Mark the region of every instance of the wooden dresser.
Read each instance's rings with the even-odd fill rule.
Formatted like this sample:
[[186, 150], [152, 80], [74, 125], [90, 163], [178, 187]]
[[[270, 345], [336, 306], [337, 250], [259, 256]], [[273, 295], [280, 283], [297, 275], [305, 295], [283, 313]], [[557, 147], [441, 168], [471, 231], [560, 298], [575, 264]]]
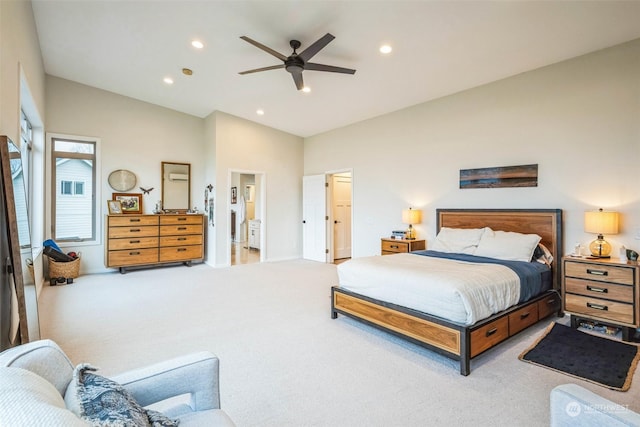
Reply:
[[105, 266], [112, 268], [119, 268], [121, 273], [125, 272], [126, 267], [161, 264], [166, 263], [183, 263], [188, 266], [193, 261], [201, 261], [204, 257], [204, 217], [200, 215], [176, 215], [172, 214], [152, 215], [138, 215], [124, 214], [106, 216]]
[[571, 314], [571, 323], [573, 327], [577, 327], [584, 323], [618, 327], [622, 329], [622, 339], [628, 341], [632, 338], [636, 328], [640, 327], [639, 304], [639, 265], [634, 263], [623, 263], [618, 259], [591, 259], [572, 257], [564, 257], [563, 262], [563, 301], [565, 311]]
[[426, 242], [424, 239], [420, 240], [394, 239], [390, 238], [381, 238], [381, 255], [388, 255], [396, 253], [406, 253], [419, 250], [426, 250]]

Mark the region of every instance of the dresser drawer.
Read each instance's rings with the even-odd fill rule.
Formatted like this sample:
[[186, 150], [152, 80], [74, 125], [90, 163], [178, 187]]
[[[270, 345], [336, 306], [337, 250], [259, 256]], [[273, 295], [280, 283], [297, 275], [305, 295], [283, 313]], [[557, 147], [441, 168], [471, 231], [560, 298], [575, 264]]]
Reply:
[[405, 253], [409, 252], [409, 242], [400, 242], [402, 241], [395, 242], [383, 240], [381, 243], [381, 248], [382, 252], [401, 253]]
[[190, 225], [166, 225], [160, 226], [160, 236], [180, 235], [193, 234], [200, 234], [204, 231], [202, 225]]
[[627, 285], [634, 285], [634, 269], [629, 267], [609, 265], [593, 264], [570, 261], [565, 261], [565, 276], [590, 280], [603, 281]]
[[190, 224], [202, 224], [204, 218], [200, 215], [172, 215], [166, 216], [162, 215], [164, 216], [160, 216], [160, 225], [169, 225]]
[[619, 302], [596, 298], [570, 294], [565, 294], [565, 307], [566, 311], [578, 314], [582, 314], [607, 320], [629, 324], [634, 324], [634, 306], [631, 304], [627, 304]]
[[109, 226], [112, 227], [128, 226], [137, 225], [158, 225], [159, 221], [158, 216], [152, 216], [146, 215], [142, 216], [132, 215], [122, 214], [124, 215], [109, 216]]
[[110, 227], [108, 231], [108, 238], [119, 238], [142, 237], [153, 237], [158, 236], [158, 226], [132, 226], [130, 227]]
[[203, 241], [203, 237], [202, 234], [193, 234], [195, 235], [172, 236], [164, 236], [160, 238], [160, 247], [174, 246], [197, 245], [201, 245]]
[[538, 308], [538, 318], [543, 319], [546, 317], [558, 312], [560, 308], [561, 304], [560, 298], [557, 293], [553, 292], [543, 299], [537, 302]]
[[507, 316], [498, 319], [472, 332], [471, 333], [471, 343], [470, 356], [473, 357], [488, 349], [507, 338], [509, 335], [509, 321]]
[[202, 259], [203, 257], [202, 245], [196, 245], [192, 246], [178, 246], [174, 247], [160, 248], [159, 258], [160, 262], [171, 262], [186, 261], [191, 260]]
[[538, 307], [537, 303], [532, 303], [527, 306], [520, 309], [508, 315], [509, 323], [509, 336], [513, 335], [538, 321]]
[[109, 239], [108, 244], [108, 250], [125, 250], [132, 249], [153, 248], [157, 248], [159, 240], [158, 237], [136, 237], [132, 238]]
[[602, 282], [595, 282], [587, 280], [571, 278], [567, 277], [565, 280], [565, 292], [591, 297], [599, 298], [632, 304], [634, 301], [634, 288], [631, 286]]
[[158, 263], [158, 248], [152, 248], [150, 249], [136, 249], [128, 250], [108, 251], [108, 260], [109, 266], [124, 266], [148, 264]]

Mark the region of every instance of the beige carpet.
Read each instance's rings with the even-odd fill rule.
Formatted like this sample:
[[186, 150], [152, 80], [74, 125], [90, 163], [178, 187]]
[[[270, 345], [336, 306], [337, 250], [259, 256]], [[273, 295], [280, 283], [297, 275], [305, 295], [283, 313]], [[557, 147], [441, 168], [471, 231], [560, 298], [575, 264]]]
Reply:
[[298, 261], [244, 265], [216, 270], [205, 265], [169, 267], [120, 273], [82, 276], [71, 285], [44, 288], [40, 299], [42, 336], [56, 340], [76, 363], [90, 362], [102, 368], [102, 372], [107, 375], [193, 351], [208, 350], [220, 356], [222, 406], [239, 426], [547, 426], [549, 422], [549, 392], [555, 385], [573, 382], [640, 412], [640, 378], [635, 378], [629, 393], [616, 392], [519, 361], [518, 356], [546, 328], [547, 322], [541, 323], [472, 361], [470, 376], [464, 377], [458, 374], [458, 363], [341, 316], [336, 320], [330, 319], [330, 286], [336, 283], [335, 265]]

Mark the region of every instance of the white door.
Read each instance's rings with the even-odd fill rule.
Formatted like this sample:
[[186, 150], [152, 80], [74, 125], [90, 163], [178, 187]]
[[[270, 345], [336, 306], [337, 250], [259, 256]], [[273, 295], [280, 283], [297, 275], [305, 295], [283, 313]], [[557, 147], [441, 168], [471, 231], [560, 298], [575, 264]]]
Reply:
[[303, 258], [321, 262], [326, 262], [327, 257], [326, 230], [326, 183], [325, 175], [303, 176]]
[[334, 259], [341, 259], [351, 257], [351, 177], [347, 174], [337, 174], [332, 176], [332, 185], [333, 195], [332, 199], [333, 219], [334, 220], [333, 229]]

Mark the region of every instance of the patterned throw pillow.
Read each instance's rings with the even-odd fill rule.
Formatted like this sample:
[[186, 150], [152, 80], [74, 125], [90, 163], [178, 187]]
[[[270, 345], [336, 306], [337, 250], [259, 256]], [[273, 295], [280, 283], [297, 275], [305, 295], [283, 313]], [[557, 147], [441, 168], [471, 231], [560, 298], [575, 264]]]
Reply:
[[93, 426], [100, 427], [177, 427], [180, 421], [171, 419], [158, 412], [145, 409], [137, 403], [131, 394], [121, 385], [109, 379], [93, 373], [97, 369], [88, 364], [80, 364], [74, 370], [73, 378], [66, 390], [65, 397], [65, 404], [70, 410]]

